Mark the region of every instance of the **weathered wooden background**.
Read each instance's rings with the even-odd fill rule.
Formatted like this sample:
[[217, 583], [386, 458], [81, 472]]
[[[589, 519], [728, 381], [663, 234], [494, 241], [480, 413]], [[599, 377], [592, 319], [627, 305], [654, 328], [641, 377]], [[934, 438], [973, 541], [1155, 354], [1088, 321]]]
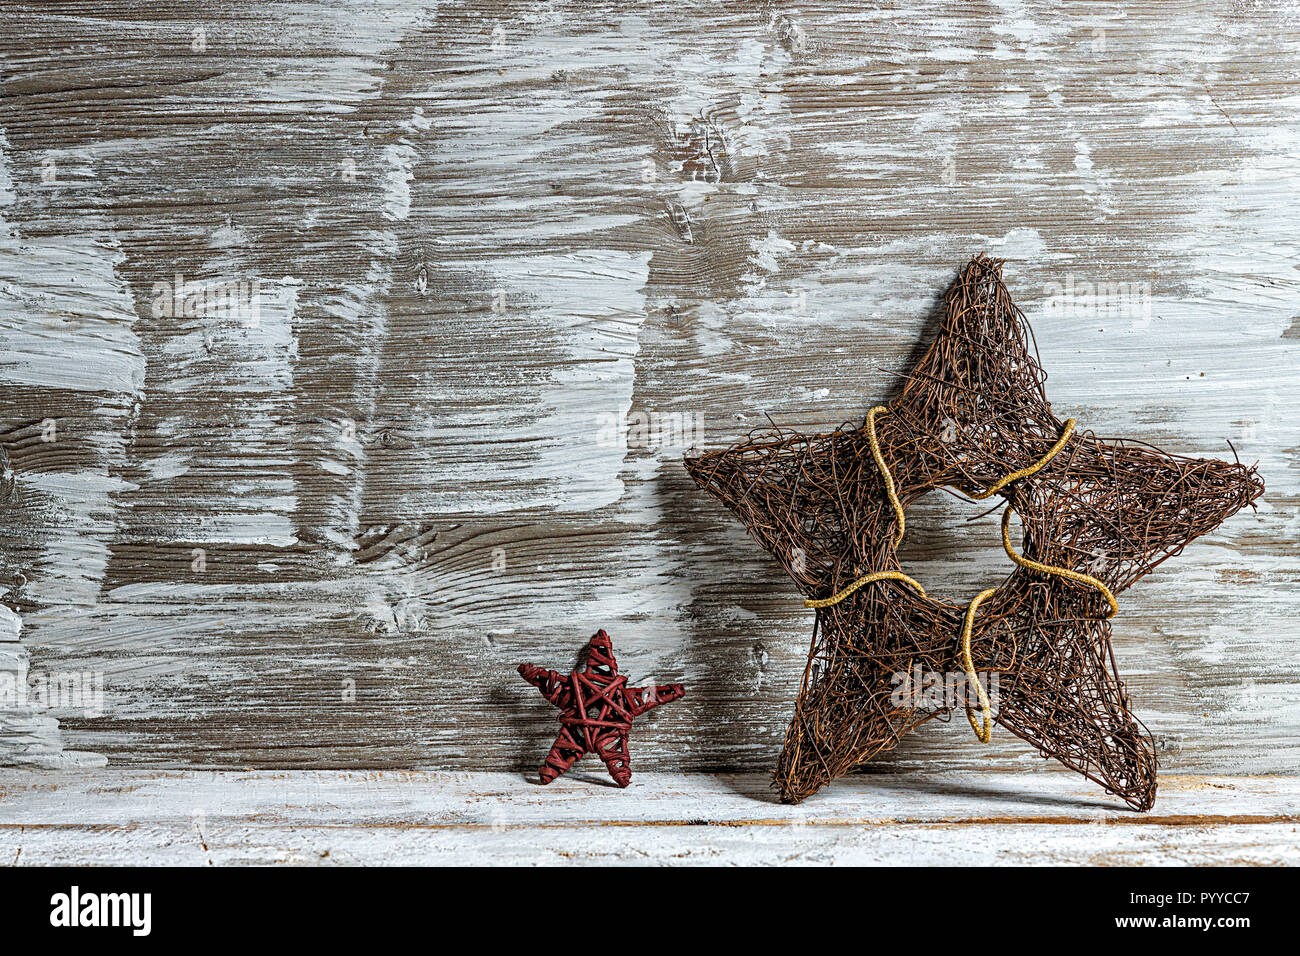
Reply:
[[[637, 727], [639, 768], [762, 769], [775, 760], [813, 623], [779, 569], [682, 472], [683, 444], [724, 445], [764, 422], [828, 429], [890, 394], [933, 325], [941, 294], [960, 264], [980, 250], [1008, 259], [1007, 283], [1034, 325], [1056, 410], [1103, 434], [1136, 437], [1177, 452], [1259, 460], [1266, 497], [1127, 594], [1115, 630], [1120, 667], [1170, 771], [1295, 773], [1300, 722], [1300, 554], [1300, 7], [1294, 2], [1072, 4], [1004, 2], [606, 3], [14, 3], [0, 10], [0, 421], [3, 602], [0, 670], [34, 679], [103, 674], [103, 714], [29, 701], [0, 713], [0, 761], [44, 765], [514, 768], [535, 767], [551, 737], [553, 712], [513, 671], [521, 659], [566, 666], [596, 627], [607, 627], [631, 676], [685, 681], [690, 695]], [[909, 512], [908, 569], [933, 591], [961, 601], [1004, 573], [992, 517], [966, 524], [976, 507], [935, 498]], [[883, 766], [1021, 768], [1043, 763], [1003, 731], [981, 748], [961, 720], [915, 733]], [[176, 283], [257, 285], [256, 307], [167, 314]], [[1103, 281], [1108, 298], [1074, 293]]]

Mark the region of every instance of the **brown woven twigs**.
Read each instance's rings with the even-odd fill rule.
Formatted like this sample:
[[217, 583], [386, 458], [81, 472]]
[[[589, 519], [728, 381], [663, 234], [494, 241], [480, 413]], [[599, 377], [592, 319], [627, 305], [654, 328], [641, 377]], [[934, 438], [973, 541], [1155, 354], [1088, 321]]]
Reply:
[[[972, 615], [970, 646], [975, 671], [1000, 677], [995, 723], [1144, 811], [1155, 801], [1157, 760], [1150, 734], [1132, 713], [1112, 655], [1107, 589], [1116, 596], [1165, 560], [1260, 496], [1264, 485], [1253, 466], [1172, 455], [1138, 442], [1099, 438], [1082, 421], [1072, 432], [1052, 411], [1027, 324], [1002, 283], [1002, 262], [979, 255], [964, 268], [948, 292], [943, 327], [897, 397], [873, 421], [878, 448], [902, 509], [941, 486], [977, 498], [1018, 472], [994, 494], [1011, 507], [1010, 542], [1024, 559]], [[862, 585], [832, 605], [818, 608], [808, 663], [775, 775], [782, 799], [795, 803], [898, 742], [902, 735], [926, 720], [951, 714], [952, 706], [926, 708], [898, 697], [899, 674], [961, 672], [960, 637], [967, 608], [944, 602], [894, 578]], [[736, 514], [810, 599], [827, 599], [875, 571], [900, 571], [895, 542], [899, 523], [865, 425], [809, 436], [774, 428], [728, 449], [686, 459], [694, 480]]]

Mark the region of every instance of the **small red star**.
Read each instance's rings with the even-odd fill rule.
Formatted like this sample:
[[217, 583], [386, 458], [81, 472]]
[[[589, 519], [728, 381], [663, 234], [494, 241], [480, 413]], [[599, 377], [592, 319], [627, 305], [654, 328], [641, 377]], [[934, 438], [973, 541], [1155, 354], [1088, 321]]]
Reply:
[[657, 706], [683, 697], [685, 692], [681, 683], [644, 688], [627, 686], [627, 678], [619, 674], [609, 635], [602, 629], [589, 641], [586, 667], [581, 671], [575, 670], [566, 675], [530, 664], [520, 664], [518, 669], [521, 676], [539, 689], [544, 697], [559, 708], [562, 728], [539, 771], [542, 784], [548, 784], [568, 770], [573, 763], [587, 753], [594, 753], [602, 759], [618, 787], [627, 787], [631, 778], [628, 739], [633, 719]]

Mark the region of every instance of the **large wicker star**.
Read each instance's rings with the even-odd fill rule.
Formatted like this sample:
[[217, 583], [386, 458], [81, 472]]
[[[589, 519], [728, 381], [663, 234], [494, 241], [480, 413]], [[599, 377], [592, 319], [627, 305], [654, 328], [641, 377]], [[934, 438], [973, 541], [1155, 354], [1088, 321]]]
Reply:
[[[948, 292], [943, 327], [896, 399], [869, 415], [865, 425], [810, 437], [781, 430], [685, 462], [694, 480], [729, 507], [819, 607], [809, 657], [776, 772], [776, 786], [785, 802], [797, 802], [884, 750], [925, 720], [952, 714], [952, 701], [899, 692], [915, 675], [977, 672], [999, 678], [994, 722], [1143, 811], [1154, 804], [1157, 762], [1150, 734], [1133, 715], [1112, 655], [1109, 623], [1114, 596], [1259, 496], [1264, 487], [1253, 466], [1170, 455], [1136, 442], [1100, 438], [1054, 416], [1023, 314], [1013, 305], [1001, 278], [1002, 262], [979, 256], [964, 269]], [[975, 498], [999, 495], [1024, 528], [1018, 563], [1003, 583], [966, 608], [932, 599], [901, 573], [896, 553], [908, 504], [942, 486]], [[969, 655], [961, 653], [965, 625]]]
[[627, 686], [627, 677], [619, 674], [609, 635], [602, 629], [588, 642], [586, 666], [567, 675], [531, 664], [520, 664], [518, 670], [523, 678], [538, 688], [546, 699], [560, 708], [561, 729], [539, 772], [542, 784], [548, 784], [567, 771], [576, 760], [589, 752], [601, 758], [618, 787], [628, 787], [631, 777], [628, 741], [633, 719], [657, 706], [684, 697], [683, 685], [675, 684], [644, 688]]

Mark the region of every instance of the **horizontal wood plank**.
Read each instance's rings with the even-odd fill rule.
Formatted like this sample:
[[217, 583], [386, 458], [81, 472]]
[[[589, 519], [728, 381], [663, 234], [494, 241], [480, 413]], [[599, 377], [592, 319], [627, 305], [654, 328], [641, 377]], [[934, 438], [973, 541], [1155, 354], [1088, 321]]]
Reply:
[[73, 863], [174, 865], [543, 864], [625, 863], [667, 865], [866, 864], [1295, 864], [1299, 862], [1300, 782], [1290, 778], [1168, 777], [1161, 781], [1165, 799], [1159, 813], [1141, 815], [1091, 792], [1068, 774], [1046, 774], [1031, 779], [1005, 774], [865, 775], [847, 778], [803, 805], [776, 804], [766, 776], [639, 773], [624, 791], [579, 771], [544, 788], [520, 775], [494, 773], [361, 772], [156, 772], [103, 770], [86, 774], [0, 772], [0, 863], [26, 865]]

